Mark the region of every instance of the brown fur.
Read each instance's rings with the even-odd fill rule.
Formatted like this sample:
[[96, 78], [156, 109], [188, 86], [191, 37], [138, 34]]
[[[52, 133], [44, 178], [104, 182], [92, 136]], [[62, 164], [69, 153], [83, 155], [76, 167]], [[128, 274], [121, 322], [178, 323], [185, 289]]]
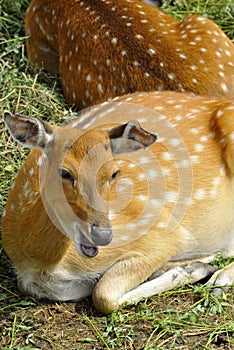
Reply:
[[[62, 300], [83, 297], [92, 293], [95, 305], [101, 312], [111, 312], [125, 302], [134, 302], [138, 298], [134, 295], [136, 287], [148, 289], [145, 281], [165, 264], [171, 261], [197, 260], [220, 252], [227, 257], [233, 255], [234, 247], [234, 229], [233, 137], [234, 127], [233, 123], [234, 105], [231, 101], [215, 98], [201, 97], [171, 92], [131, 94], [110, 104], [110, 111], [107, 105], [85, 114], [66, 127], [55, 129], [53, 145], [45, 152], [49, 162], [48, 170], [44, 170], [38, 162], [43, 151], [33, 150], [20, 170], [10, 192], [3, 221], [2, 235], [4, 248], [14, 264], [18, 273], [19, 286], [22, 291], [36, 296]], [[103, 192], [107, 198], [114, 200], [112, 209], [107, 207], [102, 210], [115, 210], [115, 215], [110, 219], [114, 230], [113, 242], [108, 247], [100, 247], [98, 255], [91, 259], [78, 254], [73, 240], [60, 231], [58, 223], [51, 222], [50, 211], [42, 200], [41, 194], [45, 191], [45, 197], [53, 204], [52, 200], [61, 197], [61, 213], [69, 220], [70, 213], [66, 208], [62, 192], [58, 192], [56, 186], [58, 168], [62, 161], [67, 170], [77, 169], [74, 173], [87, 174], [87, 181], [94, 185], [95, 168], [102, 168], [101, 172], [97, 172], [97, 188], [105, 188], [98, 183], [106, 171], [110, 174], [117, 169], [121, 171], [111, 185]], [[140, 120], [144, 128], [158, 133], [159, 140], [150, 146], [148, 151], [142, 150], [129, 154], [111, 157], [107, 147], [95, 154], [96, 164], [92, 163], [94, 158], [85, 163], [84, 173], [80, 169], [84, 150], [91, 149], [98, 144], [102, 147], [108, 143], [108, 131], [113, 127], [113, 123], [107, 124], [109, 119], [115, 120], [118, 125], [133, 117]], [[172, 280], [165, 282], [165, 288], [176, 286], [176, 275], [182, 279], [180, 283], [197, 280], [191, 273], [197, 271], [197, 265], [192, 269], [178, 270]], [[66, 201], [72, 205], [74, 210], [79, 211], [83, 202], [78, 192], [76, 200], [68, 181], [63, 180], [63, 185]], [[118, 186], [123, 186], [127, 178], [133, 182], [133, 194], [128, 186], [121, 190]], [[145, 207], [153, 216], [152, 223], [148, 222], [149, 216], [144, 216]], [[84, 133], [79, 129], [91, 122], [90, 130]], [[233, 270], [229, 269], [226, 273], [232, 285]], [[146, 292], [139, 291], [138, 297], [146, 296]], [[45, 171], [44, 176], [39, 183], [39, 175]], [[73, 142], [72, 150], [65, 147]], [[190, 280], [183, 277], [183, 273], [190, 276]], [[178, 199], [174, 198], [173, 193], [179, 193]], [[150, 295], [157, 292], [155, 285]], [[91, 220], [87, 209], [88, 215], [83, 220]], [[141, 233], [142, 227], [146, 230], [145, 234]], [[148, 163], [144, 166], [145, 159], [149, 159]], [[192, 201], [184, 205], [188, 198]], [[162, 200], [162, 204], [157, 204], [157, 200]], [[163, 288], [163, 281], [158, 287]], [[152, 170], [160, 173], [152, 174]], [[142, 107], [146, 108], [142, 114]]]
[[186, 18], [181, 22], [156, 8], [137, 0], [130, 1], [122, 0], [115, 1], [87, 0], [83, 1], [67, 0], [48, 0], [44, 1], [33, 0], [26, 15], [26, 21], [27, 49], [29, 60], [32, 64], [44, 68], [52, 74], [60, 74], [64, 94], [68, 102], [81, 108], [102, 102], [110, 98], [137, 91], [167, 90], [182, 91], [191, 91], [200, 95], [224, 96], [228, 98], [234, 98], [234, 65], [232, 59], [234, 55], [234, 48], [233, 44], [216, 24], [210, 20], [202, 17], [193, 15]]

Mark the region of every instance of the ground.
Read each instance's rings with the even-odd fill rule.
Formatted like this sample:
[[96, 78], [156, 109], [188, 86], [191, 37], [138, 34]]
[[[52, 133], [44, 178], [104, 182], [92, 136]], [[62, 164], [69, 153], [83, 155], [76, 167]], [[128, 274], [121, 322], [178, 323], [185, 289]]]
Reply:
[[139, 350], [184, 349], [188, 350], [197, 349], [234, 349], [234, 296], [233, 291], [219, 298], [212, 297], [211, 290], [201, 284], [194, 286], [186, 286], [182, 289], [162, 294], [149, 299], [145, 299], [133, 306], [129, 306], [106, 316], [96, 311], [90, 298], [80, 301], [65, 303], [44, 301], [39, 301], [22, 295], [17, 288], [15, 275], [10, 263], [2, 252], [0, 264], [0, 335], [0, 343], [3, 350], [12, 349], [18, 350], [29, 349], [57, 350], [62, 349], [76, 350], [85, 349], [89, 350], [114, 349]]

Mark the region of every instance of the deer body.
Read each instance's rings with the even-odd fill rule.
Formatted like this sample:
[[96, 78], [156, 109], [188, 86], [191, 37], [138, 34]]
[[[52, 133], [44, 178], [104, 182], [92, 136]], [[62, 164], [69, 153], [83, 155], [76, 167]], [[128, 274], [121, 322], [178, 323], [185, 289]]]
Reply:
[[218, 26], [210, 20], [200, 16], [190, 16], [180, 22], [156, 8], [138, 0], [129, 1], [125, 0], [114, 1], [88, 0], [84, 1], [66, 0], [50, 1], [32, 0], [26, 16], [27, 49], [29, 60], [32, 64], [44, 68], [52, 74], [60, 74], [64, 94], [68, 102], [76, 105], [81, 108], [102, 102], [114, 97], [137, 91], [168, 90], [181, 91], [191, 91], [200, 95], [223, 96], [233, 99], [234, 95], [234, 65], [233, 61], [234, 53], [234, 46]]
[[[132, 303], [139, 299], [187, 283], [192, 283], [213, 272], [211, 266], [204, 263], [212, 260], [218, 252], [231, 257], [234, 253], [234, 184], [233, 179], [234, 165], [233, 161], [234, 143], [234, 104], [228, 100], [168, 92], [152, 92], [125, 96], [83, 112], [80, 117], [64, 127], [55, 127], [35, 119], [5, 112], [4, 119], [14, 138], [28, 147], [37, 147], [29, 155], [19, 172], [10, 192], [3, 221], [2, 234], [3, 244], [17, 271], [18, 285], [23, 292], [39, 297], [45, 297], [56, 300], [67, 300], [81, 298], [92, 294], [95, 305], [101, 312], [110, 312], [125, 303]], [[232, 263], [223, 270], [215, 272], [211, 284], [234, 284], [234, 267]], [[167, 267], [168, 262], [174, 267], [158, 277]], [[137, 122], [128, 122], [132, 119], [139, 120], [141, 128]], [[186, 265], [187, 261], [202, 261]], [[154, 133], [159, 134], [156, 143]], [[96, 189], [99, 194], [96, 201]]]

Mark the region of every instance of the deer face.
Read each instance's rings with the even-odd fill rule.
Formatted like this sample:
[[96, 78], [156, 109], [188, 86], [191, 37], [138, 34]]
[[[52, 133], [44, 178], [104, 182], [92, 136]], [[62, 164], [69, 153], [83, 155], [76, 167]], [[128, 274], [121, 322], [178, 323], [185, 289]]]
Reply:
[[44, 207], [52, 222], [66, 235], [74, 240], [78, 253], [93, 258], [98, 252], [98, 246], [108, 245], [112, 239], [112, 231], [109, 219], [109, 198], [112, 186], [119, 172], [114, 156], [121, 153], [132, 152], [149, 146], [156, 140], [156, 136], [142, 129], [138, 122], [134, 121], [106, 130], [93, 129], [85, 131], [69, 127], [54, 127], [35, 118], [12, 114], [6, 111], [4, 115], [4, 120], [13, 137], [24, 146], [40, 148], [43, 152], [43, 159], [40, 171], [40, 192]]
[[103, 246], [109, 244], [112, 238], [112, 231], [108, 216], [109, 202], [109, 194], [119, 170], [113, 158], [110, 140], [107, 132], [95, 130], [89, 131], [83, 134], [80, 130], [67, 128], [59, 128], [54, 132], [53, 145], [46, 147], [45, 153], [47, 158], [47, 165], [41, 179], [42, 185], [43, 197], [53, 211], [63, 230], [68, 236], [73, 238], [78, 249], [80, 247], [83, 253], [88, 256], [93, 256], [97, 254], [97, 246]]

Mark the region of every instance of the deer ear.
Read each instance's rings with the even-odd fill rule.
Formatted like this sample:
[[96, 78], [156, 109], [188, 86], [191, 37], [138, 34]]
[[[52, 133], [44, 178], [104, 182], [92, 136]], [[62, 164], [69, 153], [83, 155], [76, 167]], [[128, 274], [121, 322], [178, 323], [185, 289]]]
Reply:
[[31, 148], [37, 148], [44, 149], [53, 139], [53, 127], [51, 127], [49, 123], [40, 120], [33, 117], [27, 117], [19, 114], [15, 114], [15, 115], [8, 111], [4, 111], [3, 115], [3, 119], [9, 131], [12, 136], [16, 141], [24, 146]]
[[130, 121], [126, 124], [123, 124], [110, 130], [109, 133], [113, 155], [132, 152], [149, 147], [152, 144], [156, 141], [157, 137], [155, 133], [148, 132], [143, 129], [137, 121]]

